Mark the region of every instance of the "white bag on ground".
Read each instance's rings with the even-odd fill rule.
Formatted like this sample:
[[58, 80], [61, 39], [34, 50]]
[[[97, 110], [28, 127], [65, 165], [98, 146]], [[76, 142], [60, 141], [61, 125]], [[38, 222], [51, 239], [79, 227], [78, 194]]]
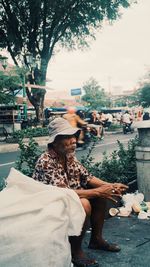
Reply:
[[85, 218], [85, 214], [77, 194], [72, 190], [59, 188], [42, 184], [24, 175], [18, 171], [12, 168], [7, 179], [7, 186], [4, 190], [0, 192], [0, 267], [71, 267], [71, 258], [70, 245], [68, 241], [68, 235], [79, 235]]

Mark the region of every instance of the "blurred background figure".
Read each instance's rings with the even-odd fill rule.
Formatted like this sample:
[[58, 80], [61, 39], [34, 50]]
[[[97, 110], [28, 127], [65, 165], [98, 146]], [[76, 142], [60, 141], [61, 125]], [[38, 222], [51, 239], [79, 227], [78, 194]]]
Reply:
[[82, 128], [83, 126], [84, 128], [87, 124], [87, 122], [85, 122], [82, 118], [81, 120], [81, 116], [80, 118], [81, 114], [80, 112], [80, 116], [76, 114], [76, 108], [74, 107], [70, 107], [67, 109], [67, 113], [63, 115], [63, 118], [67, 120], [73, 127], [77, 127], [81, 128], [81, 132], [79, 136], [78, 143], [80, 144], [84, 143], [84, 132]]
[[96, 136], [101, 139], [102, 139], [103, 135], [103, 126], [99, 118], [99, 115], [97, 111], [95, 109], [90, 115], [89, 126], [95, 130], [96, 132]]
[[142, 118], [142, 111], [140, 109], [137, 113], [137, 119], [139, 122]]
[[122, 115], [121, 112], [118, 112], [115, 116], [118, 124], [121, 124]]
[[106, 116], [105, 126], [103, 126], [109, 128], [111, 125], [113, 121], [113, 117], [111, 113], [107, 113]]
[[150, 118], [149, 112], [145, 112], [143, 116], [143, 120], [149, 120]]
[[103, 126], [104, 128], [105, 126], [107, 121], [107, 117], [106, 114], [105, 114], [101, 111], [97, 114], [99, 114], [99, 120]]
[[86, 119], [85, 112], [82, 110], [77, 110], [76, 113], [82, 120], [85, 120]]
[[133, 118], [132, 114], [130, 114], [127, 110], [122, 116], [123, 129], [123, 133], [126, 134], [129, 132], [129, 133], [133, 133], [134, 130], [132, 126], [132, 129], [131, 126], [133, 122]]
[[122, 122], [128, 124], [130, 124], [131, 125], [133, 121], [133, 117], [128, 111], [124, 111], [126, 112], [122, 115]]

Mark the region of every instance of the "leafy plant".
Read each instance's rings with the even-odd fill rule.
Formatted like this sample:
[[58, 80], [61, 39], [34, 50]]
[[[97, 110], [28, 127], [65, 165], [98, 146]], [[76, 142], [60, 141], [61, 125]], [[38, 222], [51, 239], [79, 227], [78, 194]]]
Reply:
[[137, 137], [134, 139], [129, 141], [127, 149], [125, 148], [123, 144], [119, 141], [118, 142], [119, 149], [113, 152], [108, 156], [105, 152], [104, 155], [103, 159], [101, 162], [93, 163], [93, 158], [91, 157], [92, 147], [91, 149], [86, 157], [82, 156], [81, 162], [89, 171], [91, 173], [95, 176], [101, 178], [106, 181], [111, 182], [121, 182], [126, 184], [136, 179], [137, 177], [136, 161], [135, 152], [135, 146], [139, 144], [138, 143], [139, 141]]
[[118, 124], [111, 124], [109, 128], [105, 130], [109, 131], [113, 131], [120, 130], [121, 132], [122, 128], [122, 125]]
[[23, 140], [21, 139], [19, 142], [19, 147], [21, 152], [19, 158], [16, 162], [16, 168], [26, 175], [31, 176], [32, 176], [35, 166], [36, 162], [38, 158], [41, 154], [42, 152], [37, 142], [32, 138], [29, 141], [28, 145], [24, 144]]
[[142, 88], [139, 89], [138, 98], [139, 96], [139, 103], [144, 107], [149, 107], [150, 105], [150, 81], [146, 83], [145, 83]]
[[13, 103], [15, 102], [15, 97], [16, 93], [15, 92], [18, 87], [19, 81], [20, 81], [19, 78], [15, 72], [15, 71], [12, 70], [7, 73], [3, 71], [0, 71], [0, 104], [4, 104]]
[[83, 89], [85, 93], [82, 97], [82, 100], [86, 102], [90, 107], [92, 109], [96, 109], [100, 107], [105, 106], [109, 103], [108, 102], [107, 96], [104, 90], [98, 83], [94, 78], [90, 78], [83, 86]]
[[[39, 127], [40, 128], [36, 127], [38, 128], [28, 128], [24, 130], [15, 131], [12, 135], [12, 137], [17, 143], [20, 139], [21, 140], [24, 138], [30, 138], [35, 137], [46, 136], [48, 135], [48, 131], [47, 127], [43, 128]], [[8, 141], [9, 143], [9, 138]]]
[[6, 179], [1, 177], [0, 180], [0, 191], [4, 188], [6, 184], [5, 180]]

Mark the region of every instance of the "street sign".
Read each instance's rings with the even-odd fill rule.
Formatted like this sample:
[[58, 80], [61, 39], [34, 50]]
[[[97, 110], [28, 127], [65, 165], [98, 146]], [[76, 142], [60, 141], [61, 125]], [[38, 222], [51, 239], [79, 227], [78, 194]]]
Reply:
[[74, 88], [76, 89], [71, 89], [71, 96], [74, 96], [81, 95], [81, 88]]

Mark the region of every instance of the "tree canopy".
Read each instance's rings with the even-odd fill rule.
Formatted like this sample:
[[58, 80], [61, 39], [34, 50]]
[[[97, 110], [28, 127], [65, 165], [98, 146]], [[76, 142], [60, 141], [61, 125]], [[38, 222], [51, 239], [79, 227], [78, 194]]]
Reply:
[[149, 107], [150, 105], [150, 82], [149, 82], [145, 84], [139, 89], [138, 93], [139, 103], [144, 107]]
[[[102, 26], [102, 22], [105, 20], [114, 21], [119, 17], [121, 7], [127, 8], [136, 0], [85, 0], [87, 1], [79, 0], [23, 0], [0, 0], [0, 48], [7, 48], [15, 64], [18, 65], [22, 64], [27, 66], [30, 70], [31, 75], [28, 77], [31, 83], [37, 83], [44, 85], [46, 81], [46, 75], [48, 63], [53, 55], [57, 52], [58, 45], [64, 46], [70, 49], [83, 47], [89, 43], [89, 37], [95, 38], [95, 31]], [[28, 97], [30, 97], [30, 101], [38, 112], [40, 107], [43, 109], [43, 105], [45, 92], [44, 90], [35, 90], [32, 92], [26, 87]], [[28, 53], [31, 53], [35, 60], [35, 64], [38, 59], [38, 64], [33, 73], [33, 67], [27, 60]]]
[[135, 92], [130, 95], [126, 95], [118, 97], [114, 102], [115, 106], [120, 107], [126, 106], [131, 107], [139, 105], [139, 94], [137, 90], [136, 92]]
[[18, 88], [18, 85], [20, 81], [18, 76], [16, 75], [18, 74], [5, 73], [2, 71], [0, 71], [0, 104], [4, 104], [13, 103], [15, 102], [16, 89]]
[[91, 78], [83, 85], [83, 89], [85, 93], [82, 97], [82, 100], [87, 102], [87, 104], [91, 107], [89, 108], [96, 109], [100, 109], [102, 107], [106, 106], [108, 104], [109, 100], [107, 96], [107, 95], [104, 90], [98, 83], [94, 78]]

